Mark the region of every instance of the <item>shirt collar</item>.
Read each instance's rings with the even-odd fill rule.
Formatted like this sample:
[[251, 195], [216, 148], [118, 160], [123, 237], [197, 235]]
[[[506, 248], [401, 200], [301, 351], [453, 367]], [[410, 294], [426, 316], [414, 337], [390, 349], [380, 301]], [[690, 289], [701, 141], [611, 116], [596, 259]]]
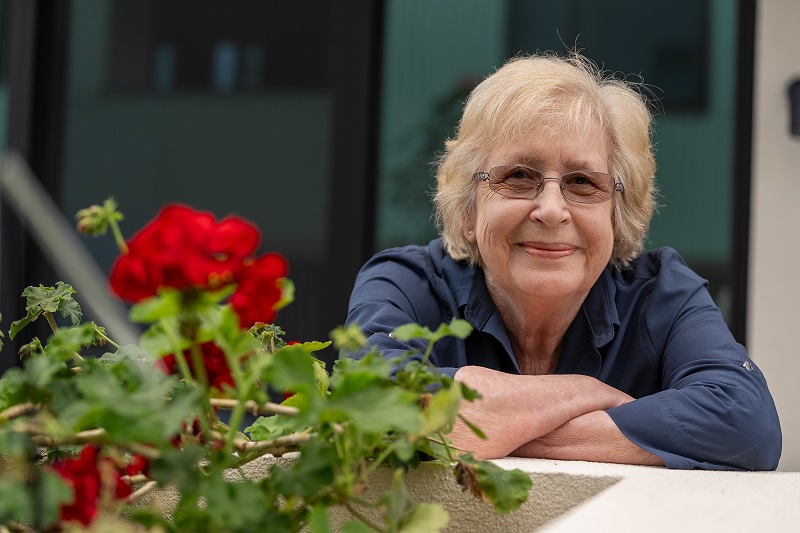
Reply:
[[[446, 254], [442, 263], [442, 273], [455, 298], [459, 308], [464, 309], [464, 317], [475, 327], [481, 330], [485, 329], [496, 309], [486, 287], [483, 272], [479, 267], [470, 266], [466, 261], [457, 262]], [[620, 323], [617, 309], [615, 304], [616, 288], [612, 275], [614, 266], [607, 266], [589, 292], [581, 310], [588, 323], [594, 347], [601, 348], [611, 341]]]

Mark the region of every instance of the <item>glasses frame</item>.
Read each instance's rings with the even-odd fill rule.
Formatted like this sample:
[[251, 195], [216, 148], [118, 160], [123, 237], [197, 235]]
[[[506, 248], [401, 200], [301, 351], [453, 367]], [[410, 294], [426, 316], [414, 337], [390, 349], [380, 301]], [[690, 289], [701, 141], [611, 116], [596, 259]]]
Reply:
[[[507, 198], [532, 200], [538, 197], [541, 192], [544, 188], [545, 181], [550, 180], [558, 181], [562, 197], [569, 202], [590, 205], [604, 203], [612, 199], [615, 192], [625, 192], [624, 184], [619, 180], [615, 179], [609, 174], [597, 171], [581, 170], [568, 172], [557, 178], [553, 177], [545, 177], [541, 171], [525, 165], [512, 164], [510, 165], [497, 165], [491, 168], [487, 171], [478, 171], [473, 174], [473, 180], [478, 181], [486, 181], [491, 191]], [[580, 173], [605, 175], [613, 179], [613, 188], [608, 198], [596, 202], [576, 200], [567, 196], [565, 191], [564, 180], [565, 177]], [[498, 168], [505, 168], [507, 167], [515, 167], [528, 169], [542, 176], [542, 180], [537, 187], [530, 189], [534, 192], [533, 196], [511, 196], [495, 189], [491, 180], [491, 173]], [[495, 182], [501, 184], [504, 182]]]

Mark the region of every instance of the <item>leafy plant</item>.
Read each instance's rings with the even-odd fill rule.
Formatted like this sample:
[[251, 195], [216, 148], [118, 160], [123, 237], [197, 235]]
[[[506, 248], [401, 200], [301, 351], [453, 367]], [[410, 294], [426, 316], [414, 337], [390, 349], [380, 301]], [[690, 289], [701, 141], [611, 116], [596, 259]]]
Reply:
[[[342, 531], [437, 531], [448, 522], [447, 512], [436, 504], [411, 502], [404, 485], [405, 473], [427, 460], [452, 469], [459, 484], [503, 513], [515, 510], [526, 498], [532, 481], [524, 472], [503, 470], [452, 448], [447, 437], [456, 419], [460, 402], [473, 400], [477, 394], [427, 363], [432, 344], [445, 336], [467, 337], [471, 326], [458, 319], [433, 331], [413, 324], [395, 330], [396, 338], [428, 340], [427, 353], [388, 358], [367, 346], [358, 328], [338, 328], [330, 334], [337, 349], [363, 355], [338, 359], [329, 375], [314, 354], [332, 344], [328, 342], [286, 343], [281, 328], [253, 318], [269, 316], [290, 300], [294, 289], [274, 253], [251, 259], [256, 243], [246, 221], [226, 219], [220, 222], [181, 206], [171, 211], [169, 224], [159, 217], [129, 242], [112, 274], [112, 286], [136, 297], [131, 319], [148, 326], [139, 345], [118, 346], [96, 323], [84, 323], [71, 286], [60, 282], [54, 287], [29, 287], [25, 292], [27, 316], [13, 323], [8, 337], [14, 338], [29, 324], [44, 315], [54, 334], [45, 342], [34, 339], [22, 348], [23, 364], [6, 372], [0, 383], [0, 522], [15, 531], [92, 528], [123, 531], [297, 531], [305, 527], [315, 533], [331, 531], [326, 510], [335, 505], [347, 508], [354, 518]], [[288, 467], [273, 466], [263, 480], [230, 475], [243, 466], [267, 454], [277, 456], [300, 451]], [[116, 227], [116, 204], [106, 202], [104, 208], [82, 210], [79, 227]], [[392, 488], [375, 502], [362, 497], [372, 473], [381, 467], [394, 470]], [[181, 497], [170, 515], [141, 503], [154, 489], [172, 486]], [[178, 256], [157, 246], [174, 245], [177, 234], [182, 251]], [[270, 402], [270, 389], [285, 392], [282, 404]], [[71, 321], [68, 327], [58, 327], [53, 315], [59, 312]], [[260, 415], [242, 432], [246, 413]], [[247, 246], [230, 234], [250, 235]], [[253, 299], [267, 293], [270, 306]], [[381, 522], [370, 518], [379, 509]]]

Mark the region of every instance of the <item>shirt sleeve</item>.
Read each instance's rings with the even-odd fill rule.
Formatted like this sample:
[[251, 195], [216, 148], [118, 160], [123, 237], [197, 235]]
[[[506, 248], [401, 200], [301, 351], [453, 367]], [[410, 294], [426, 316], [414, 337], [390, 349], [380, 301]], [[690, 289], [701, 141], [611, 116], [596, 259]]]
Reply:
[[[411, 359], [422, 359], [428, 344], [418, 338], [407, 342], [399, 341], [390, 335], [397, 327], [410, 323], [414, 323], [434, 329], [451, 318], [446, 308], [446, 304], [435, 291], [429, 260], [424, 250], [416, 246], [379, 253], [364, 265], [358, 275], [351, 295], [346, 325], [354, 324], [360, 327], [367, 339], [367, 350], [374, 348], [381, 352], [384, 357], [396, 357], [410, 354]], [[439, 351], [447, 351], [449, 342], [445, 339], [436, 344], [429, 360], [444, 374], [454, 375], [459, 366], [441, 366]], [[365, 351], [352, 355], [357, 358], [364, 355]]]
[[608, 414], [627, 438], [644, 449], [658, 456], [671, 468], [769, 470], [776, 469], [781, 452], [782, 438], [777, 412], [763, 374], [748, 356], [743, 346], [735, 342], [720, 313], [705, 287], [705, 282], [688, 269], [675, 252], [671, 251], [661, 258], [661, 266], [641, 316], [643, 337], [640, 345], [648, 357], [660, 362], [663, 390], [609, 410]]

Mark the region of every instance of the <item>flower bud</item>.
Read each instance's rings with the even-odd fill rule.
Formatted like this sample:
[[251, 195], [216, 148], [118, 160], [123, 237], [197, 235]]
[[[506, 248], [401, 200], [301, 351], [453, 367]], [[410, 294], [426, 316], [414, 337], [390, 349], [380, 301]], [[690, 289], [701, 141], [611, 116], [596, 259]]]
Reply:
[[76, 227], [77, 231], [82, 234], [93, 236], [106, 234], [108, 227], [108, 220], [105, 214], [105, 210], [100, 206], [95, 204], [87, 208], [79, 210], [76, 215], [77, 222]]
[[32, 341], [24, 345], [22, 345], [18, 352], [21, 360], [23, 360], [29, 357], [39, 355], [44, 353], [42, 344], [38, 338], [34, 337]]

